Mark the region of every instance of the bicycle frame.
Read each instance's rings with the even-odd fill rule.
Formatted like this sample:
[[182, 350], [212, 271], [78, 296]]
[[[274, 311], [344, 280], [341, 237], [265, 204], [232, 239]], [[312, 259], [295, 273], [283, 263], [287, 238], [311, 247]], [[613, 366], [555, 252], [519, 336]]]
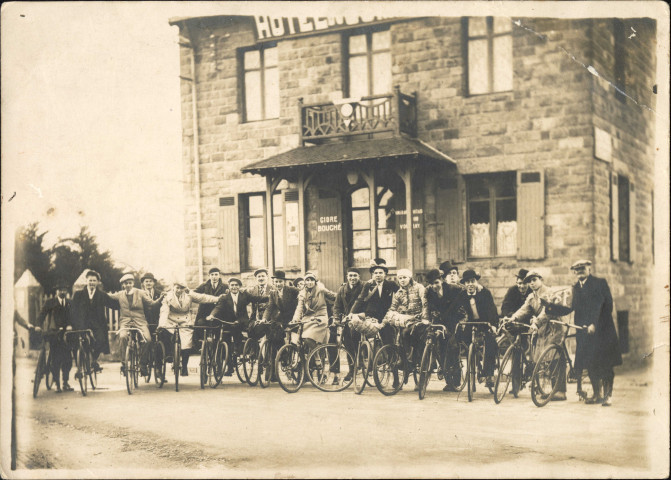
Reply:
[[87, 391], [87, 383], [90, 379], [92, 388], [95, 389], [96, 379], [96, 373], [92, 368], [90, 362], [90, 358], [92, 354], [90, 344], [93, 334], [92, 330], [88, 329], [83, 329], [79, 330], [65, 330], [64, 336], [67, 344], [67, 339], [69, 335], [78, 335], [78, 343], [76, 353], [72, 352], [74, 356], [75, 363], [77, 367], [77, 371], [75, 377], [79, 380], [80, 388], [82, 395], [86, 397]]

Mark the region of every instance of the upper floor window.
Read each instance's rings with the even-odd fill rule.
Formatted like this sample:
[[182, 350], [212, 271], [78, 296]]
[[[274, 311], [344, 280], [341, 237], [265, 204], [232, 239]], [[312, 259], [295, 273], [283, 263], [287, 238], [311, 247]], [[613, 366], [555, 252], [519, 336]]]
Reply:
[[515, 256], [517, 252], [517, 211], [515, 178], [514, 173], [509, 174], [502, 173], [489, 176], [475, 176], [467, 180], [469, 240], [469, 257]]
[[512, 24], [510, 18], [500, 17], [469, 17], [466, 22], [467, 36], [468, 86], [468, 92], [472, 95], [513, 90], [512, 52]]
[[257, 49], [242, 51], [242, 57], [244, 108], [245, 121], [253, 121], [279, 117], [279, 83], [277, 47], [273, 46], [264, 46]]
[[354, 98], [372, 95], [383, 94], [391, 92], [391, 54], [390, 50], [391, 38], [389, 29], [380, 31], [369, 31], [364, 33], [345, 36], [345, 43], [347, 54], [347, 81], [346, 96]]

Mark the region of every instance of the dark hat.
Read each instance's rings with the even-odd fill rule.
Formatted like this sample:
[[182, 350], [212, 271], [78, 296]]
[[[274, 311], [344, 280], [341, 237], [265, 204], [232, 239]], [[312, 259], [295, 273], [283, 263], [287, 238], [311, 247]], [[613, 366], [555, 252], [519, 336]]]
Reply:
[[545, 311], [547, 315], [554, 317], [561, 317], [567, 315], [572, 312], [572, 309], [563, 305], [549, 302], [541, 297], [541, 304], [545, 307]]
[[465, 270], [460, 281], [460, 283], [464, 284], [467, 280], [474, 279], [478, 280], [482, 277], [476, 273], [475, 270], [471, 269], [466, 269], [468, 270]]
[[220, 269], [216, 267], [211, 267], [208, 273], [208, 274], [215, 273], [220, 273]]
[[426, 281], [430, 284], [432, 284], [436, 280], [442, 278], [441, 271], [437, 269], [431, 269], [426, 275]]
[[376, 269], [381, 268], [386, 273], [384, 274], [388, 273], [388, 267], [386, 266], [386, 262], [384, 259], [380, 258], [376, 258], [371, 261], [371, 264], [369, 270], [370, 273], [373, 273]]
[[284, 271], [280, 270], [276, 270], [272, 276], [271, 278], [286, 280], [286, 275]]
[[261, 273], [265, 272], [266, 274], [268, 273], [268, 269], [264, 267], [262, 267], [254, 271], [254, 276], [256, 276], [260, 273]]
[[359, 274], [360, 273], [358, 269], [354, 267], [350, 267], [347, 269], [347, 273], [355, 273]]
[[70, 285], [65, 281], [61, 279], [57, 281], [54, 288], [56, 290], [60, 289], [64, 289], [68, 290], [70, 289]]
[[583, 267], [587, 267], [592, 265], [592, 262], [588, 260], [578, 260], [569, 268], [572, 270], [576, 270]]
[[156, 282], [156, 280], [153, 274], [148, 272], [143, 275], [140, 280], [142, 282], [146, 279], [150, 279]]
[[96, 271], [95, 270], [89, 269], [84, 277], [95, 276], [100, 282], [101, 278], [100, 274]]
[[236, 277], [232, 277], [228, 279], [228, 282], [229, 284], [233, 282], [237, 283], [240, 286], [242, 286], [242, 281], [238, 278]]
[[443, 272], [443, 276], [447, 275], [450, 271], [454, 269], [458, 271], [458, 267], [455, 265], [450, 261], [446, 261], [442, 263], [441, 263], [439, 267], [439, 269]]
[[529, 270], [521, 268], [519, 271], [515, 276], [523, 281], [526, 276]]
[[305, 280], [301, 277], [299, 277], [295, 279], [294, 278], [293, 283], [294, 287], [298, 287], [298, 283]]
[[537, 277], [538, 278], [542, 279], [543, 277], [538, 272], [534, 271], [529, 271], [522, 281], [525, 283], [529, 283], [532, 279]]

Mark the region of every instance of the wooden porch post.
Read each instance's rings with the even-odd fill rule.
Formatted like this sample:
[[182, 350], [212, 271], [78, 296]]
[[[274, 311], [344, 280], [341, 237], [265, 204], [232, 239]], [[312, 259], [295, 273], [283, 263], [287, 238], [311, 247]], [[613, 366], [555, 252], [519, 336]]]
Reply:
[[298, 206], [299, 228], [299, 251], [301, 275], [305, 274], [306, 268], [306, 251], [305, 232], [306, 224], [305, 226], [304, 203], [304, 189], [305, 187], [304, 174], [301, 170], [298, 175], [298, 179], [297, 183], [298, 189]]
[[273, 217], [273, 180], [270, 174], [266, 178], [266, 221], [267, 243], [267, 266], [269, 269], [269, 273], [272, 275], [275, 269], [274, 266], [274, 234], [273, 230], [274, 226]]
[[414, 251], [413, 244], [413, 233], [412, 229], [413, 223], [412, 187], [412, 174], [413, 172], [411, 167], [407, 166], [403, 172], [403, 176], [402, 177], [405, 184], [406, 205], [407, 243], [407, 268], [414, 273], [414, 262], [413, 255]]

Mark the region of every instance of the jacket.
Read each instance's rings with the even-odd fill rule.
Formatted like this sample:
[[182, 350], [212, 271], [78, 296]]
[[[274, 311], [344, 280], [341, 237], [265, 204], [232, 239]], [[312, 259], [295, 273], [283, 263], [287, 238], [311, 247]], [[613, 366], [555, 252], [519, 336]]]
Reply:
[[95, 338], [94, 346], [97, 352], [109, 354], [108, 323], [105, 308], [119, 309], [119, 303], [100, 289], [96, 289], [91, 300], [89, 298], [87, 286], [81, 290], [76, 291], [73, 295], [71, 303], [71, 322], [73, 329], [77, 330], [86, 329], [91, 329]]
[[[153, 325], [157, 325], [159, 320], [160, 313], [161, 301], [156, 304], [152, 304], [144, 308], [145, 317], [148, 324]], [[143, 290], [151, 300], [157, 300], [160, 296], [160, 292], [154, 288], [151, 293], [147, 290]]]
[[268, 305], [263, 315], [263, 321], [276, 321], [285, 326], [291, 321], [295, 313], [298, 300], [299, 290], [291, 286], [284, 286], [281, 295], [279, 291], [275, 289], [271, 290], [269, 297]]
[[[216, 288], [213, 288], [211, 280], [207, 280], [207, 281], [195, 288], [194, 291], [197, 293], [210, 295], [219, 297], [221, 295], [227, 293], [228, 287], [220, 280], [218, 283]], [[203, 303], [199, 304], [196, 316], [196, 320], [204, 319], [211, 314], [214, 308], [214, 305], [210, 303]]]
[[372, 317], [382, 322], [391, 305], [393, 294], [400, 288], [397, 284], [388, 280], [384, 280], [382, 287], [382, 293], [380, 296], [376, 283], [369, 281], [365, 283], [359, 296], [352, 307], [351, 313], [364, 313], [366, 317]]
[[316, 285], [311, 292], [306, 289], [301, 290], [298, 296], [297, 306], [292, 321], [293, 322], [316, 320], [318, 322], [307, 324], [303, 330], [303, 337], [312, 339], [319, 343], [326, 343], [328, 336], [328, 318], [327, 299], [331, 301], [335, 301], [335, 294], [324, 287], [320, 285]]
[[140, 325], [147, 324], [145, 313], [146, 309], [159, 306], [161, 302], [158, 300], [152, 300], [144, 290], [133, 288], [131, 291], [133, 298], [131, 303], [129, 303], [125, 289], [110, 295], [110, 297], [118, 301], [120, 309], [120, 320], [130, 320], [133, 325]]
[[446, 326], [451, 333], [454, 333], [458, 322], [464, 321], [468, 318], [464, 307], [460, 299], [460, 295], [463, 290], [459, 287], [442, 282], [442, 296], [439, 296], [432, 288], [428, 287], [425, 290], [425, 297], [426, 297], [422, 319], [431, 322]]
[[343, 284], [338, 290], [334, 304], [333, 313], [334, 317], [340, 320], [342, 317], [347, 316], [350, 312], [363, 287], [363, 283], [360, 282], [352, 288], [348, 283]]
[[71, 303], [69, 299], [64, 299], [65, 306], [62, 306], [57, 296], [46, 300], [36, 320], [36, 325], [41, 327], [45, 334], [53, 333], [58, 330], [63, 329], [70, 324], [70, 315]]
[[192, 303], [217, 303], [218, 297], [205, 294], [201, 294], [191, 290], [187, 293], [183, 293], [181, 300], [176, 296], [174, 290], [170, 290], [164, 298], [161, 305], [159, 321], [159, 326], [164, 327], [168, 327], [176, 325], [193, 325], [191, 310]]
[[[249, 318], [252, 320], [262, 320], [266, 309], [269, 303], [265, 302], [262, 302], [255, 300], [250, 303], [250, 307]], [[264, 298], [266, 297], [269, 298], [270, 292], [275, 289], [271, 284], [265, 284], [263, 294], [260, 293], [260, 289], [258, 285], [252, 287], [244, 290], [255, 297]]]
[[527, 288], [525, 295], [521, 293], [516, 285], [509, 287], [502, 302], [501, 309], [501, 316], [507, 317], [513, 314], [523, 305], [525, 300], [532, 292], [531, 288]]
[[[411, 316], [421, 316], [425, 306], [425, 286], [413, 281], [407, 288], [401, 287], [392, 295], [392, 302], [383, 320], [386, 323], [397, 324], [407, 319]], [[412, 321], [419, 319], [409, 319]]]
[[268, 294], [261, 296], [252, 293], [248, 290], [242, 290], [238, 292], [237, 310], [234, 306], [233, 296], [230, 292], [225, 295], [218, 300], [211, 314], [214, 317], [229, 322], [239, 321], [243, 329], [247, 330], [251, 322], [250, 317], [248, 313], [247, 306], [253, 303], [266, 304], [269, 299]]

